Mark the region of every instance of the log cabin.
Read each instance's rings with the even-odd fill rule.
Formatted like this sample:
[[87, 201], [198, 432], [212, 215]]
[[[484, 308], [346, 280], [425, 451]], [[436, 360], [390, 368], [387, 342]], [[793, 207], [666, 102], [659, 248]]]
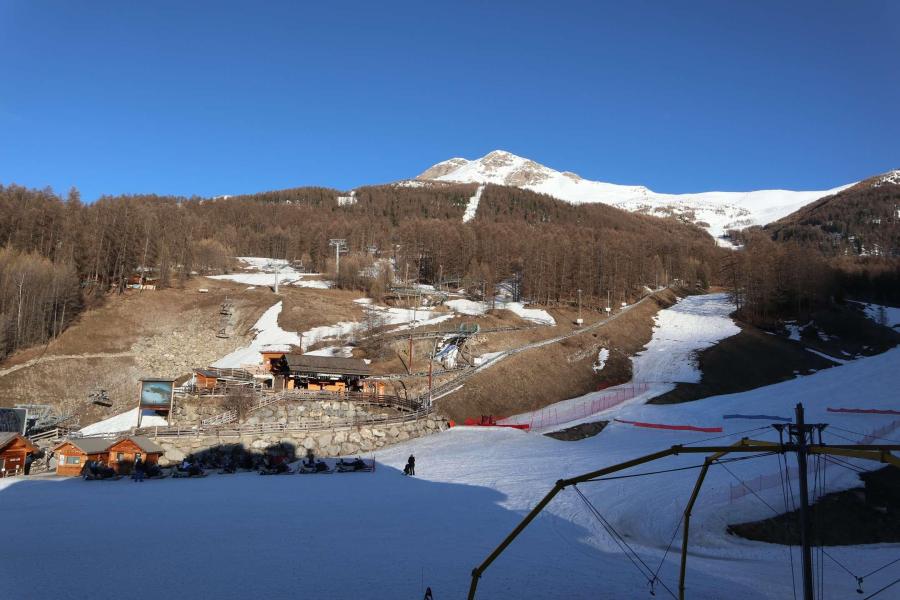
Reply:
[[17, 475], [23, 473], [25, 467], [27, 454], [37, 453], [38, 448], [26, 438], [20, 434], [15, 432], [0, 432], [0, 477], [11, 476]]
[[358, 359], [310, 355], [306, 354], [285, 354], [280, 362], [273, 364], [273, 368], [277, 369], [286, 379], [288, 388], [340, 392], [357, 392], [362, 391], [365, 378], [371, 375], [371, 369], [365, 361]]
[[164, 451], [163, 448], [145, 436], [130, 436], [118, 439], [107, 448], [107, 464], [118, 473], [123, 474], [130, 473], [134, 464], [139, 457], [146, 464], [157, 464]]
[[163, 448], [145, 436], [127, 436], [116, 439], [104, 438], [75, 438], [66, 440], [54, 448], [58, 458], [57, 465], [57, 474], [64, 476], [80, 476], [84, 464], [89, 461], [97, 461], [112, 468], [118, 473], [129, 474], [135, 461], [140, 457], [146, 464], [156, 464], [164, 452]]
[[213, 370], [205, 369], [196, 369], [194, 372], [194, 379], [197, 390], [204, 391], [210, 391], [216, 388], [218, 380], [218, 372]]
[[79, 476], [85, 464], [89, 461], [99, 461], [105, 463], [108, 456], [107, 449], [111, 445], [111, 440], [106, 438], [72, 438], [64, 441], [53, 448], [57, 456], [57, 474], [63, 476]]

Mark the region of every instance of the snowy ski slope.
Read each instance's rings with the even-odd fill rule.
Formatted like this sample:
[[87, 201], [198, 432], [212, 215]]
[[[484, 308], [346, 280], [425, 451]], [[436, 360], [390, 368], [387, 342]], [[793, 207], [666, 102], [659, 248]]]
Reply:
[[[745, 436], [766, 440], [778, 439], [765, 421], [724, 420], [724, 413], [764, 413], [788, 418], [796, 402], [804, 403], [810, 421], [829, 422], [824, 440], [840, 444], [900, 419], [896, 416], [829, 413], [827, 407], [898, 408], [900, 348], [803, 377], [747, 392], [674, 405], [625, 404], [600, 416], [652, 422], [723, 426], [723, 435], [654, 430], [613, 422], [597, 436], [577, 442], [562, 442], [533, 433], [497, 428], [459, 428], [392, 447], [376, 456], [380, 466], [374, 474], [262, 477], [250, 473], [193, 480], [94, 482], [41, 478], [0, 480], [0, 514], [4, 514], [4, 541], [18, 550], [3, 557], [3, 592], [12, 598], [109, 598], [127, 590], [129, 598], [291, 598], [420, 599], [428, 584], [438, 598], [464, 598], [472, 570], [558, 480], [672, 446], [710, 439], [725, 445]], [[649, 599], [649, 585], [570, 489], [561, 493], [482, 578], [479, 599], [581, 598]], [[744, 481], [779, 473], [777, 458], [763, 457], [712, 468], [693, 513], [687, 583], [689, 599], [780, 599], [792, 597], [789, 551], [784, 547], [727, 536], [726, 524], [771, 516], [763, 500], [779, 511], [784, 508], [781, 488], [775, 487], [732, 501], [728, 493], [736, 478]], [[696, 469], [580, 485], [580, 489], [636, 550], [669, 589], [676, 590], [680, 515], [696, 476]], [[855, 573], [866, 573], [900, 556], [900, 543], [858, 547], [832, 547], [828, 551]], [[826, 598], [855, 598], [855, 580], [829, 560], [824, 565]], [[635, 469], [638, 473], [699, 465], [699, 456], [681, 455]], [[830, 491], [855, 486], [856, 473], [830, 465], [825, 476]], [[865, 582], [868, 594], [899, 576], [890, 567]], [[663, 314], [652, 339], [657, 342], [678, 337]], [[417, 478], [406, 478], [400, 472], [410, 452], [417, 458]], [[152, 555], [147, 578], [136, 581], [135, 565]], [[670, 597], [659, 582], [655, 597]], [[723, 326], [701, 324], [697, 327], [723, 331]], [[103, 569], [97, 570], [97, 556], [103, 554]], [[712, 309], [706, 319], [723, 318]], [[674, 537], [676, 547], [665, 553]]]

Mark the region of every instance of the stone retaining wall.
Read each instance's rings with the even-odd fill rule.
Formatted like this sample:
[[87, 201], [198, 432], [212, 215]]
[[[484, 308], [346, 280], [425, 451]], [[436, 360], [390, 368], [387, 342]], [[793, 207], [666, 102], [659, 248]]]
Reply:
[[337, 427], [326, 429], [245, 436], [206, 436], [160, 437], [155, 439], [165, 450], [162, 463], [180, 462], [186, 455], [221, 446], [243, 445], [246, 449], [259, 451], [279, 443], [290, 443], [296, 445], [298, 454], [303, 454], [308, 449], [312, 449], [317, 456], [329, 457], [371, 454], [381, 448], [405, 441], [445, 430], [448, 426], [447, 421], [434, 415], [405, 422]]
[[[337, 399], [328, 401], [304, 400], [288, 400], [255, 410], [249, 414], [243, 424], [254, 425], [271, 423], [286, 424], [301, 424], [326, 423], [332, 420], [344, 421], [375, 416], [396, 416], [391, 409]], [[198, 424], [204, 419], [218, 415], [226, 410], [224, 401], [217, 397], [205, 397], [201, 396], [178, 400], [172, 415], [172, 421], [174, 425], [190, 426]]]

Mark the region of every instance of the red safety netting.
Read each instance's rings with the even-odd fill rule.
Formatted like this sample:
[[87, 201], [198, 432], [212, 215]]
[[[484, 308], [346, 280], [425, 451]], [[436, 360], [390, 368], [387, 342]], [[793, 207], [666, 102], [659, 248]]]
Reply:
[[614, 421], [633, 425], [639, 427], [658, 429], [681, 431], [693, 431], [711, 433], [723, 432], [723, 427], [703, 427], [688, 425], [678, 425], [654, 423], [624, 420], [616, 418]]
[[[477, 419], [469, 417], [465, 419], [461, 425], [465, 426], [475, 426], [504, 427], [518, 429], [527, 431], [530, 428], [528, 424], [507, 424], [498, 422], [498, 418], [491, 415], [483, 415]], [[454, 427], [460, 425], [454, 421], [450, 421], [450, 427]]]
[[514, 426], [520, 427], [526, 425], [531, 429], [541, 430], [589, 417], [594, 414], [611, 408], [644, 393], [649, 389], [650, 385], [646, 383], [637, 383], [629, 385], [621, 385], [607, 391], [597, 394], [592, 394], [588, 397], [581, 400], [571, 400], [549, 406], [533, 412], [497, 420], [497, 425]]
[[876, 414], [881, 414], [900, 415], [900, 411], [885, 409], [870, 409], [848, 408], [832, 408], [828, 407], [827, 412], [844, 413]]

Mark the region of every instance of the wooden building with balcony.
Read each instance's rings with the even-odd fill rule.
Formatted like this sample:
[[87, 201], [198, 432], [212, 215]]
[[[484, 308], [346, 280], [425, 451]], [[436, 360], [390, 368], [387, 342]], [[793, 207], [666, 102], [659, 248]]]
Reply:
[[24, 471], [28, 454], [32, 454], [38, 452], [38, 448], [26, 438], [20, 434], [15, 432], [0, 432], [0, 477], [18, 475], [23, 473]]

